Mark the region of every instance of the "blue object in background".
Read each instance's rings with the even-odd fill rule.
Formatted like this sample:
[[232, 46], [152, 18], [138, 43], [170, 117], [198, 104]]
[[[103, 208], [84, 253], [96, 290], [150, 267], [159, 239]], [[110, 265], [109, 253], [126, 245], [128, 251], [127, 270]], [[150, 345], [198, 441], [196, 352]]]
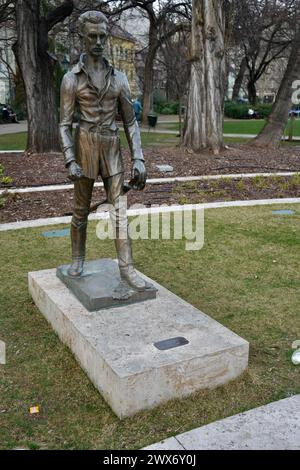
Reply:
[[272, 213], [276, 215], [295, 215], [296, 212], [292, 210], [274, 210]]
[[62, 230], [58, 230], [43, 232], [43, 236], [46, 238], [58, 238], [65, 237], [70, 235], [70, 229], [64, 229]]
[[133, 106], [135, 114], [138, 123], [139, 122], [141, 121], [142, 106], [139, 100], [137, 99], [133, 101]]

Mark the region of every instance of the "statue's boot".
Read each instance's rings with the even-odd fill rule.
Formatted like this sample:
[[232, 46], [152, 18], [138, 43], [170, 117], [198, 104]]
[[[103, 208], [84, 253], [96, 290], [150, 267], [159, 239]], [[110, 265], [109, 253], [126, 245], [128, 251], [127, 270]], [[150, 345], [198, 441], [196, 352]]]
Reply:
[[71, 234], [72, 256], [72, 263], [68, 270], [68, 275], [72, 277], [80, 277], [83, 271], [85, 258], [85, 250], [86, 240], [87, 224], [84, 224], [78, 227], [71, 225]]
[[138, 291], [143, 291], [146, 289], [147, 285], [143, 278], [138, 275], [133, 266], [132, 251], [131, 241], [130, 238], [122, 239], [116, 238], [115, 241], [116, 249], [118, 257], [120, 274], [122, 280], [126, 282], [130, 287]]

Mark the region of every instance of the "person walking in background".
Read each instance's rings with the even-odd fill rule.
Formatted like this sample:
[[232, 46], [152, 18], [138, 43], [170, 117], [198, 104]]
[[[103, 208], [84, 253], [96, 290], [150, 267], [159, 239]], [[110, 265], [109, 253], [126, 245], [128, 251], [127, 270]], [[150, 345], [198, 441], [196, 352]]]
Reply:
[[136, 119], [139, 124], [141, 122], [142, 106], [138, 98], [137, 98], [133, 101], [133, 105]]

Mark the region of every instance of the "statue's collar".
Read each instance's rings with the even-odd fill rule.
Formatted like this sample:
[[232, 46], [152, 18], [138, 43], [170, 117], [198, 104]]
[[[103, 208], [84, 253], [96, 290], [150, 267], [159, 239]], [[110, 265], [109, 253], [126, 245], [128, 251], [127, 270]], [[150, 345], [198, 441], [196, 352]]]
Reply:
[[[80, 58], [78, 63], [73, 67], [72, 72], [76, 74], [80, 73], [82, 70], [85, 71], [86, 71], [85, 66], [85, 60], [86, 54], [81, 54]], [[109, 63], [106, 58], [103, 58], [103, 60], [107, 68], [107, 69], [111, 69], [113, 75], [114, 73], [114, 69]]]

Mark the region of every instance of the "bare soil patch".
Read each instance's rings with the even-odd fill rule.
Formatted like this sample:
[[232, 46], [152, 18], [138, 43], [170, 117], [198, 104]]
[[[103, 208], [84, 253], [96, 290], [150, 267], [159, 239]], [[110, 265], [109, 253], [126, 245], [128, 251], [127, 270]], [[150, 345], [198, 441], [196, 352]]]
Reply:
[[[143, 204], [147, 207], [164, 204], [182, 204], [212, 202], [236, 200], [266, 199], [277, 198], [300, 197], [300, 177], [278, 177], [274, 176], [269, 178], [233, 179], [225, 178], [215, 181], [202, 181], [170, 184], [148, 185], [143, 192], [132, 191], [128, 193], [128, 208], [135, 204]], [[53, 191], [4, 195], [5, 202], [0, 209], [0, 223], [69, 215], [72, 211], [73, 201], [73, 190], [63, 190], [59, 191]], [[92, 203], [105, 200], [105, 192], [100, 188], [95, 188]]]

